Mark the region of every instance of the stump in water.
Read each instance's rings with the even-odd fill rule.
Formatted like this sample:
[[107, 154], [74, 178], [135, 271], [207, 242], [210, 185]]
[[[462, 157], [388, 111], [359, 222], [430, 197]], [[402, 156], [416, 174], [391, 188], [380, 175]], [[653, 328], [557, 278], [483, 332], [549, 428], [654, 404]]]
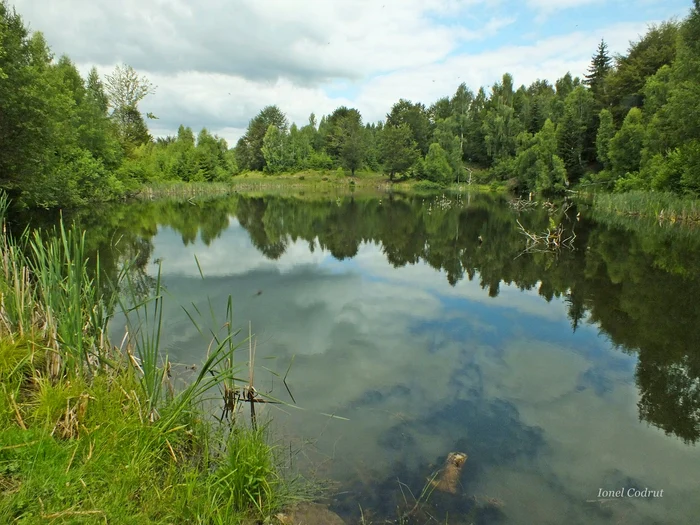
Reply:
[[451, 452], [447, 457], [445, 465], [440, 474], [439, 478], [431, 480], [431, 482], [438, 490], [452, 494], [456, 494], [462, 468], [466, 461], [468, 456], [466, 454], [459, 452]]

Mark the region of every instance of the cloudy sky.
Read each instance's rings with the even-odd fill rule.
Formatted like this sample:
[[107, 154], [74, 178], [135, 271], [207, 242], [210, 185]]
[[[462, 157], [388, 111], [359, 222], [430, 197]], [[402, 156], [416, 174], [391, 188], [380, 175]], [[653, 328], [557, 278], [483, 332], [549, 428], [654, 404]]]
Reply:
[[154, 112], [160, 120], [148, 122], [155, 136], [173, 134], [181, 122], [198, 130], [204, 126], [235, 144], [250, 120], [265, 105], [278, 104], [293, 122], [306, 123], [310, 113], [327, 114], [342, 104], [360, 109], [366, 121], [380, 121], [400, 97], [429, 104], [438, 98], [453, 93], [461, 81], [473, 89], [492, 84], [507, 71], [514, 75], [517, 86], [543, 77], [552, 81], [569, 71], [582, 76], [601, 37], [609, 43], [612, 52], [625, 52], [630, 40], [636, 40], [650, 22], [685, 16], [692, 2], [688, 0], [214, 0], [14, 0], [14, 5], [32, 29], [43, 31], [57, 56], [66, 52], [85, 73], [93, 65], [106, 74], [119, 62], [128, 63], [158, 86], [156, 94], [143, 101], [141, 110]]

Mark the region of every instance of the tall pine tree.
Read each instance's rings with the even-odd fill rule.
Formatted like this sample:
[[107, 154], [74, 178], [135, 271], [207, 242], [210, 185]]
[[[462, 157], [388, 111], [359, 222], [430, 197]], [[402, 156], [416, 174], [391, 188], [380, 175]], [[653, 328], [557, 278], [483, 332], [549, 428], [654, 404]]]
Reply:
[[596, 53], [593, 58], [583, 82], [591, 88], [597, 103], [601, 106], [605, 106], [605, 95], [604, 84], [605, 78], [612, 68], [611, 64], [612, 60], [608, 54], [608, 47], [604, 40], [601, 40]]

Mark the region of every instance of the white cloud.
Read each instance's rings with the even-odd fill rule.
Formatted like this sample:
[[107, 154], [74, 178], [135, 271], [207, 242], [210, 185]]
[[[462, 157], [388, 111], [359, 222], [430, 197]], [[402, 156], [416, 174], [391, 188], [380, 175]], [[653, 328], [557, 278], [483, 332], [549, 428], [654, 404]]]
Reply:
[[584, 6], [587, 5], [599, 3], [603, 3], [605, 0], [527, 0], [527, 5], [538, 10], [548, 13], [555, 11]]
[[[353, 98], [334, 98], [325, 93], [322, 86], [303, 86], [286, 79], [262, 82], [229, 75], [185, 72], [174, 75], [147, 73], [158, 89], [155, 95], [144, 101], [142, 110], [154, 112], [162, 120], [149, 123], [155, 135], [173, 134], [180, 122], [198, 129], [204, 126], [227, 139], [231, 146], [243, 134], [249, 120], [267, 104], [277, 104], [286, 112], [290, 120], [302, 125], [306, 123], [310, 113], [329, 114], [338, 106], [345, 105], [359, 108], [366, 122], [383, 120], [393, 104], [401, 97], [429, 104], [442, 96], [451, 95], [462, 81], [475, 91], [481, 86], [489, 86], [507, 72], [513, 74], [517, 85], [529, 83], [539, 78], [553, 81], [570, 71], [575, 75], [583, 75], [589, 63], [591, 54], [602, 37], [606, 38], [613, 52], [622, 51], [645, 30], [645, 24], [618, 24], [597, 32], [579, 33], [542, 39], [528, 46], [514, 46], [478, 53], [453, 56], [440, 63], [415, 66], [370, 78], [364, 82], [356, 82], [357, 92]], [[100, 68], [105, 73], [109, 68]]]
[[59, 53], [66, 52], [77, 61], [95, 62], [106, 65], [122, 59], [137, 68], [155, 72], [189, 71], [193, 70], [241, 75], [249, 78], [274, 79], [283, 76], [294, 77], [297, 81], [310, 82], [331, 78], [361, 78], [366, 74], [429, 63], [442, 58], [459, 42], [479, 35], [482, 21], [471, 27], [454, 24], [435, 23], [429, 15], [454, 16], [480, 1], [422, 0], [335, 0], [331, 2], [309, 2], [298, 0], [239, 1], [225, 2], [218, 0], [181, 0], [173, 4], [157, 0], [129, 0], [117, 4], [104, 0], [66, 0], [49, 8], [37, 0], [18, 0], [17, 6], [37, 28], [43, 31]]
[[[278, 104], [293, 122], [306, 123], [309, 113], [328, 114], [341, 104], [359, 108], [367, 122], [381, 120], [400, 97], [429, 104], [440, 97], [452, 94], [462, 81], [474, 90], [498, 80], [506, 71], [513, 74], [518, 85], [542, 78], [552, 81], [569, 71], [576, 75], [583, 74], [601, 37], [605, 37], [612, 52], [621, 52], [646, 28], [642, 23], [612, 24], [599, 30], [547, 37], [523, 46], [504, 39], [498, 48], [491, 39], [488, 47], [479, 42], [501, 33], [504, 27], [514, 22], [515, 10], [501, 2], [482, 0], [335, 0], [331, 2], [306, 2], [299, 0], [176, 1], [138, 0], [115, 3], [104, 0], [65, 0], [49, 4], [39, 0], [16, 0], [17, 7], [34, 29], [43, 30], [56, 53], [68, 53], [84, 71], [96, 63], [105, 74], [119, 61], [125, 61], [150, 78], [158, 86], [157, 93], [143, 101], [141, 110], [154, 112], [161, 120], [148, 122], [154, 135], [173, 134], [180, 122], [198, 129], [205, 126], [234, 144], [254, 115], [267, 104]], [[595, 0], [530, 0], [528, 6], [543, 11], [574, 6]], [[337, 98], [329, 95], [329, 86], [339, 82], [349, 87], [348, 96]]]

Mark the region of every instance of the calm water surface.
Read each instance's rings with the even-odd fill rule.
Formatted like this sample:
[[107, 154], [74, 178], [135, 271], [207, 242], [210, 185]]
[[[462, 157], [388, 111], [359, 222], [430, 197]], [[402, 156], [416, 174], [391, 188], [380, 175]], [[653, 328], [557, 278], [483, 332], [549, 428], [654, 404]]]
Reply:
[[[577, 233], [574, 252], [522, 254], [525, 244], [515, 218], [528, 229], [543, 230], [551, 216], [544, 208], [515, 214], [504, 200], [482, 195], [462, 196], [355, 198], [238, 197], [206, 202], [132, 204], [77, 218], [88, 230], [88, 241], [101, 250], [107, 271], [116, 271], [120, 261], [139, 253], [142, 274], [155, 277], [160, 259], [167, 297], [165, 343], [173, 362], [200, 363], [208, 345], [182, 311], [181, 304], [211, 320], [210, 308], [222, 323], [229, 294], [233, 299], [235, 321], [247, 330], [249, 320], [257, 337], [256, 388], [290, 402], [282, 383], [264, 368], [284, 374], [294, 358], [287, 382], [300, 410], [267, 408], [280, 437], [293, 444], [298, 467], [337, 482], [333, 508], [351, 522], [358, 522], [361, 505], [365, 518], [376, 523], [394, 519], [411, 510], [429, 478], [453, 451], [468, 454], [455, 495], [436, 491], [409, 517], [414, 523], [592, 524], [700, 523], [700, 451], [695, 443], [700, 436], [700, 264], [700, 234], [638, 223], [632, 229], [615, 219], [593, 218], [581, 207], [551, 214]], [[628, 489], [664, 490], [662, 498], [627, 498]], [[600, 491], [623, 489], [626, 497], [599, 499]]]

